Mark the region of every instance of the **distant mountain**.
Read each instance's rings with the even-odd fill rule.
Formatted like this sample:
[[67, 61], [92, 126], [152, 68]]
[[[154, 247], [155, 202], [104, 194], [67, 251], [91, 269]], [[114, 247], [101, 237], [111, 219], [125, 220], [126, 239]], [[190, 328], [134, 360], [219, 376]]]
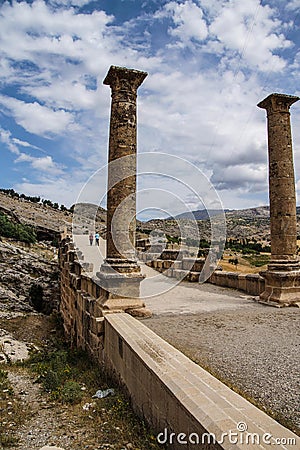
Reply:
[[226, 215], [227, 219], [229, 217], [240, 217], [246, 219], [246, 218], [251, 219], [260, 219], [269, 218], [270, 214], [269, 206], [261, 206], [257, 207], [251, 208], [237, 210], [233, 210], [229, 211]]
[[[199, 210], [187, 212], [179, 214], [174, 217], [175, 219], [196, 220], [206, 220], [210, 218], [221, 214], [224, 212], [226, 213], [231, 211], [233, 211], [228, 209], [222, 210], [217, 210], [219, 209], [214, 210], [210, 210], [202, 209], [204, 210]], [[171, 216], [170, 219], [172, 218]]]

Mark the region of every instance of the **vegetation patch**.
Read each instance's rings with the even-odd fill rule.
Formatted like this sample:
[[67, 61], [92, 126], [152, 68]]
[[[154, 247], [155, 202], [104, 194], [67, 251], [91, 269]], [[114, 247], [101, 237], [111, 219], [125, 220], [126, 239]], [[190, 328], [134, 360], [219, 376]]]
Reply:
[[22, 242], [31, 243], [36, 243], [36, 235], [34, 230], [32, 226], [24, 225], [19, 223], [15, 223], [9, 219], [7, 215], [1, 212], [0, 213], [0, 235], [4, 237], [11, 238], [15, 239]]
[[252, 266], [259, 267], [263, 266], [269, 263], [270, 259], [270, 254], [255, 254], [251, 255], [242, 257], [247, 260]]
[[[76, 416], [82, 427], [90, 427], [90, 439], [94, 435], [98, 442], [107, 442], [111, 445], [118, 445], [125, 448], [127, 442], [132, 443], [133, 447], [142, 450], [154, 450], [165, 447], [158, 446], [155, 437], [144, 421], [136, 417], [126, 396], [103, 370], [87, 357], [86, 353], [79, 350], [67, 348], [63, 343], [54, 338], [43, 349], [32, 351], [29, 360], [21, 364], [37, 375], [37, 382], [41, 383], [42, 388], [51, 402], [57, 402], [67, 406]], [[92, 398], [98, 389], [104, 390], [113, 387], [115, 396], [103, 398]]]

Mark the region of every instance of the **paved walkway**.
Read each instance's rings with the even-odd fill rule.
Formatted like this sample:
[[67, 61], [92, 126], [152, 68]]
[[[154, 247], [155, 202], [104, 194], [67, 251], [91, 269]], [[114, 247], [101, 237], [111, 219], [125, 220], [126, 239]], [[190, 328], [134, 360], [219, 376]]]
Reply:
[[[262, 309], [263, 307], [254, 303], [252, 297], [232, 289], [224, 288], [208, 284], [202, 284], [186, 282], [178, 282], [177, 280], [168, 278], [140, 262], [142, 273], [146, 276], [141, 285], [141, 296], [144, 300], [148, 308], [155, 314], [166, 315], [189, 314], [194, 313], [228, 309], [251, 308], [255, 306]], [[105, 241], [101, 238], [99, 247], [95, 245], [90, 246], [87, 235], [78, 235], [73, 237], [76, 245], [84, 255], [84, 261], [93, 263], [94, 269], [90, 276], [95, 276], [99, 269], [105, 257]]]

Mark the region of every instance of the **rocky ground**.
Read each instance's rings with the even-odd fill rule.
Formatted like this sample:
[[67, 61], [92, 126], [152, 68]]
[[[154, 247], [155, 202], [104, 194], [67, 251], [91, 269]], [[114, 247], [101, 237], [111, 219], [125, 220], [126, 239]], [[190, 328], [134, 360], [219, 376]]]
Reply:
[[20, 313], [33, 311], [35, 307], [39, 312], [49, 313], [53, 308], [57, 309], [59, 300], [59, 274], [58, 270], [56, 249], [44, 243], [29, 245], [11, 240], [11, 239], [0, 238], [0, 310], [1, 314], [5, 313], [8, 318]]

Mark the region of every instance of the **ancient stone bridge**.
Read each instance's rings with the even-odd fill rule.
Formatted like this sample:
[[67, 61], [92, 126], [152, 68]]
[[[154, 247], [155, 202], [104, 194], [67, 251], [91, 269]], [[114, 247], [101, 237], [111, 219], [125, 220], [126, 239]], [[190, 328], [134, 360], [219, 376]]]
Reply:
[[[216, 291], [210, 299], [205, 285], [188, 288], [183, 284], [162, 294], [162, 287], [171, 287], [172, 279], [158, 279], [160, 295], [151, 295], [159, 274], [135, 259], [136, 129], [136, 93], [147, 74], [134, 70], [112, 66], [103, 83], [110, 85], [112, 92], [107, 208], [108, 212], [106, 253], [99, 254], [104, 242], [96, 249], [88, 247], [88, 236], [63, 236], [59, 254], [61, 273], [61, 308], [66, 336], [75, 345], [85, 350], [125, 385], [135, 409], [156, 431], [161, 443], [166, 443], [171, 448], [232, 449], [247, 448], [264, 449], [271, 445], [283, 449], [295, 448], [300, 445], [297, 436], [226, 386], [150, 330], [137, 317], [149, 317], [152, 312], [160, 313], [166, 308], [192, 312], [206, 308], [223, 308], [234, 303], [237, 308], [246, 308], [250, 301], [239, 293], [221, 294]], [[268, 111], [272, 260], [264, 277], [266, 282], [257, 281], [256, 294], [260, 294], [261, 301], [282, 306], [299, 302], [300, 266], [295, 255], [295, 229], [296, 219], [293, 166], [291, 159], [291, 139], [289, 123], [289, 106], [299, 98], [278, 94], [273, 94], [258, 105]], [[247, 292], [247, 277], [238, 278], [216, 274], [215, 282], [221, 279], [236, 283]]]

